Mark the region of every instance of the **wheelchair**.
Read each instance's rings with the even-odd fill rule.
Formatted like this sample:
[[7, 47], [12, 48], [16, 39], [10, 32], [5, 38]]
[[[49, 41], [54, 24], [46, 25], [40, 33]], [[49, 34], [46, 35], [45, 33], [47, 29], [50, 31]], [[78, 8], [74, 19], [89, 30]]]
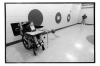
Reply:
[[[39, 47], [42, 47], [42, 50], [45, 50], [44, 43], [42, 39], [40, 40], [40, 36], [41, 34], [38, 34], [33, 36], [32, 35], [30, 35], [25, 32], [28, 32], [28, 29], [26, 27], [28, 25], [28, 23], [25, 23], [25, 24], [21, 24], [21, 27], [22, 27], [21, 32], [23, 33], [21, 35], [22, 35], [22, 41], [24, 46], [27, 50], [32, 50], [34, 54], [36, 56], [36, 51]], [[36, 41], [34, 40], [34, 37], [36, 37], [38, 42], [36, 43]], [[38, 44], [37, 44], [38, 43]]]

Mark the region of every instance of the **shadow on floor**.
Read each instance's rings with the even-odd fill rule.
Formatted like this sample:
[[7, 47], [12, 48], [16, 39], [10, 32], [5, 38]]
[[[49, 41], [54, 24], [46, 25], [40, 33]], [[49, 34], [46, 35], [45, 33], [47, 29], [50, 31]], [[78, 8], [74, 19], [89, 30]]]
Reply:
[[94, 45], [94, 35], [90, 35], [85, 38], [90, 42], [90, 43]]
[[22, 43], [20, 44], [15, 46], [16, 50], [18, 51], [20, 55], [23, 59], [24, 60], [26, 60], [22, 62], [24, 62], [28, 60], [29, 59], [34, 57], [35, 58], [44, 51], [40, 48], [38, 48], [36, 52], [37, 53], [36, 57], [33, 52], [33, 51], [25, 49]]

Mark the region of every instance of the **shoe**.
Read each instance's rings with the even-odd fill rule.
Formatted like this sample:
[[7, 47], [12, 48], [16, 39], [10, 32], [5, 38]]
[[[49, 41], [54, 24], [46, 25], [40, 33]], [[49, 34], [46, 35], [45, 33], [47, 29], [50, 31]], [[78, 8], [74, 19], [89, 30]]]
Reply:
[[39, 43], [37, 46], [38, 47], [40, 47]]
[[45, 44], [43, 43], [42, 41], [41, 45]]
[[44, 44], [43, 40], [41, 40], [40, 43], [42, 46]]

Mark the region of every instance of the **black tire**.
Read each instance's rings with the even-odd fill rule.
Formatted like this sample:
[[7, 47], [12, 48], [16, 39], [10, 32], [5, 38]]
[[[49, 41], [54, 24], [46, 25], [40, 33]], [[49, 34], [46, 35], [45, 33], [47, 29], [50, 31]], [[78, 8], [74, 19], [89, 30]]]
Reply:
[[29, 45], [27, 41], [25, 40], [26, 36], [24, 35], [22, 36], [22, 40], [24, 47], [28, 50], [32, 49], [31, 48], [30, 46], [29, 48]]
[[42, 50], [45, 50], [45, 48], [43, 44], [42, 46]]

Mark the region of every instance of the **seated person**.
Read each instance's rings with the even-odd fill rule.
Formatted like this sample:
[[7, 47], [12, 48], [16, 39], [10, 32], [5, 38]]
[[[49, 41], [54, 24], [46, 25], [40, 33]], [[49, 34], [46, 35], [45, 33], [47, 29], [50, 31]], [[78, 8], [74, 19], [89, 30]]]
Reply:
[[[29, 32], [33, 32], [36, 31], [36, 27], [35, 29], [34, 24], [33, 22], [29, 22], [31, 23], [26, 27], [29, 28]], [[43, 43], [41, 37], [41, 35], [35, 35], [34, 38], [36, 44], [38, 45], [39, 43], [37, 42]]]

